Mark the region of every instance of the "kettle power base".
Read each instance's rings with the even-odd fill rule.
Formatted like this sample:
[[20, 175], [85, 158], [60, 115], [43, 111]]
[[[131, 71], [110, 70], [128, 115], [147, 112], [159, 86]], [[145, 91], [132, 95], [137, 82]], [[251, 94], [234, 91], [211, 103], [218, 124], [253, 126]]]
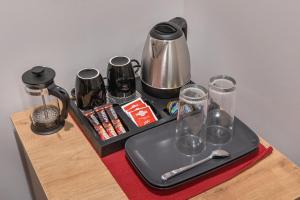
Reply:
[[152, 96], [165, 99], [173, 98], [178, 97], [180, 92], [180, 88], [168, 89], [158, 89], [151, 87], [142, 81], [141, 81], [143, 89], [146, 92]]
[[127, 115], [118, 104], [112, 104], [117, 114], [123, 125], [127, 131], [126, 133], [116, 136], [104, 141], [100, 139], [97, 133], [86, 117], [82, 114], [81, 110], [77, 107], [75, 102], [71, 101], [70, 104], [70, 113], [72, 117], [75, 121], [86, 137], [90, 142], [100, 157], [103, 157], [124, 148], [126, 140], [130, 137], [161, 125], [172, 121], [176, 119], [176, 115], [169, 115], [166, 110], [167, 105], [169, 101], [179, 100], [177, 98], [162, 99], [155, 97], [151, 96], [143, 91], [140, 78], [138, 76], [136, 79], [136, 88], [139, 93], [141, 97], [152, 109], [158, 119], [156, 122], [146, 125], [142, 127], [137, 127], [131, 119]]

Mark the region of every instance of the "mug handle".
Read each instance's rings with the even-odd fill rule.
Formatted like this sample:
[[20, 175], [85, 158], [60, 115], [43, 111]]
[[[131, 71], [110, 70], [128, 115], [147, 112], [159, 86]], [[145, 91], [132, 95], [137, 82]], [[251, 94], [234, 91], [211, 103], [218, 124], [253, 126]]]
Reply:
[[136, 64], [137, 65], [133, 66], [133, 68], [137, 68], [134, 73], [136, 74], [139, 70], [141, 66], [138, 60], [134, 59], [131, 59], [131, 62], [135, 62]]
[[75, 100], [76, 99], [75, 88], [72, 88], [70, 92], [70, 100]]

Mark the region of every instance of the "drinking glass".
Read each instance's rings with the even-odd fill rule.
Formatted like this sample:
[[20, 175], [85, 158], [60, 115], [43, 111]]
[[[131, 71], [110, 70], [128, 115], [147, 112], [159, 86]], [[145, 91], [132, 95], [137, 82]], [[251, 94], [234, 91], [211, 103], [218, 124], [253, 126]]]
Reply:
[[176, 131], [176, 145], [179, 151], [187, 155], [192, 155], [197, 154], [204, 150], [205, 148], [206, 123], [208, 102], [207, 95], [207, 90], [202, 86], [194, 84], [189, 84], [182, 87], [180, 91], [179, 100], [179, 107], [177, 116]]
[[236, 83], [236, 82], [232, 77], [225, 75], [218, 75], [210, 78], [209, 83], [208, 95], [209, 101], [208, 113], [207, 124], [207, 142], [217, 145], [222, 145], [228, 143], [232, 140], [233, 134], [233, 129], [235, 110]]

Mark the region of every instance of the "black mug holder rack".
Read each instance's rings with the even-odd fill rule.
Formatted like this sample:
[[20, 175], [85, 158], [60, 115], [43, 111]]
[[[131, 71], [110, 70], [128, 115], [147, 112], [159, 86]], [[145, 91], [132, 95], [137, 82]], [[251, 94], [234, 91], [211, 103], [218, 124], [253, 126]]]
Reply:
[[126, 133], [116, 136], [106, 140], [101, 140], [96, 131], [90, 123], [89, 121], [83, 114], [74, 101], [70, 102], [70, 113], [73, 118], [86, 137], [100, 156], [103, 157], [124, 148], [124, 145], [127, 139], [132, 136], [161, 125], [167, 123], [176, 119], [176, 115], [170, 115], [167, 110], [167, 104], [171, 101], [178, 100], [178, 98], [162, 99], [151, 96], [144, 92], [142, 88], [140, 77], [136, 77], [136, 87], [137, 91], [141, 94], [141, 98], [151, 107], [158, 120], [157, 121], [142, 127], [137, 127], [131, 119], [127, 115], [118, 104], [113, 104], [113, 106], [126, 131]]

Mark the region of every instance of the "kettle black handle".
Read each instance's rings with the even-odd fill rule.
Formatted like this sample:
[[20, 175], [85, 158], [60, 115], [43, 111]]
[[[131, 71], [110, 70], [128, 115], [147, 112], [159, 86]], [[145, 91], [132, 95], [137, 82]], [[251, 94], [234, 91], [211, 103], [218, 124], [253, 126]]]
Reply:
[[187, 23], [185, 19], [180, 17], [176, 17], [172, 19], [168, 22], [172, 22], [178, 25], [182, 30], [184, 34], [186, 39], [187, 39]]
[[56, 96], [57, 98], [61, 100], [62, 104], [62, 109], [60, 117], [60, 121], [64, 121], [67, 117], [68, 116], [68, 112], [69, 108], [70, 100], [69, 96], [66, 90], [58, 86], [53, 83], [48, 87], [48, 91], [50, 95]]

